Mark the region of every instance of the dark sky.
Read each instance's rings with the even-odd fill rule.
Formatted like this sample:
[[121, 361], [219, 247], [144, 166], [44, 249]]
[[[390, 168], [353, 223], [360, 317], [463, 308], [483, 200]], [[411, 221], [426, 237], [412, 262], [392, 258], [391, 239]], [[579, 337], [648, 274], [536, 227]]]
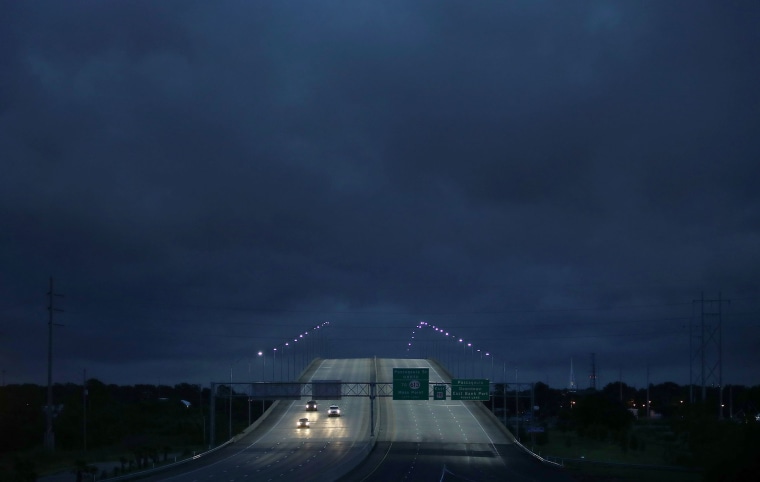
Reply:
[[[1, 2], [0, 15], [0, 361], [5, 383], [46, 383], [49, 276], [59, 294], [54, 343], [54, 381], [80, 381], [84, 372], [111, 384], [225, 381], [231, 369], [243, 379], [256, 355], [329, 320], [322, 333], [333, 357], [420, 356], [432, 329], [411, 335], [420, 320], [442, 327], [494, 356], [494, 365], [522, 380], [566, 387], [572, 358], [579, 387], [586, 385], [594, 352], [601, 386], [622, 377], [630, 385], [645, 386], [648, 364], [651, 382], [689, 383], [690, 325], [699, 326], [702, 306], [693, 300], [722, 298], [723, 383], [760, 384], [760, 4], [755, 1], [387, 1], [72, 2]], [[708, 334], [716, 322], [717, 303], [707, 303]], [[708, 343], [708, 367], [718, 358]]]

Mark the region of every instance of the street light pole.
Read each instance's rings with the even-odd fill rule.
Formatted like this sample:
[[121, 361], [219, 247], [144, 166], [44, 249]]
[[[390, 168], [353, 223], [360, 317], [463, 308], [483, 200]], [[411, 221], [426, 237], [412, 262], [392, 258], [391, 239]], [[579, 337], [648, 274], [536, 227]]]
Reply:
[[[261, 381], [264, 382], [265, 380], [265, 357], [263, 351], [259, 351], [257, 355], [261, 357], [262, 361]], [[264, 412], [264, 407], [265, 401], [262, 397], [262, 416]]]
[[[284, 352], [283, 351], [283, 355], [285, 358], [285, 362], [287, 367], [289, 367], [285, 371], [285, 376], [284, 380], [286, 381], [290, 379], [290, 358], [288, 358], [288, 354]], [[290, 343], [286, 342], [285, 341], [285, 346], [286, 348], [290, 346]]]
[[[466, 373], [472, 372], [472, 376], [474, 377], [474, 368], [473, 366], [471, 370], [467, 370], [467, 368], [466, 369]], [[468, 343], [467, 346], [471, 348], [471, 355], [473, 354], [472, 343]], [[467, 367], [467, 365], [465, 366]]]
[[459, 376], [463, 378], [465, 378], [463, 375], [462, 370], [459, 365], [464, 363], [464, 355], [466, 352], [466, 346], [463, 342], [463, 338], [462, 340], [460, 337], [459, 342], [462, 343], [463, 349], [463, 353], [462, 357], [459, 357], [458, 367], [457, 371]]
[[251, 407], [253, 386], [252, 382], [251, 373], [251, 361], [248, 362], [249, 383], [251, 383], [249, 391], [248, 406], [248, 424], [250, 427], [251, 423]]
[[199, 411], [201, 415], [202, 419], [203, 429], [202, 427], [203, 442], [203, 446], [206, 446], [206, 434], [205, 415], [203, 411], [203, 388], [201, 384], [198, 385], [199, 391]]
[[84, 451], [87, 452], [87, 384], [86, 369], [83, 369], [83, 441]]
[[233, 378], [232, 371], [232, 365], [230, 368], [230, 374], [229, 397], [229, 435], [228, 440], [231, 440], [232, 436], [232, 382]]

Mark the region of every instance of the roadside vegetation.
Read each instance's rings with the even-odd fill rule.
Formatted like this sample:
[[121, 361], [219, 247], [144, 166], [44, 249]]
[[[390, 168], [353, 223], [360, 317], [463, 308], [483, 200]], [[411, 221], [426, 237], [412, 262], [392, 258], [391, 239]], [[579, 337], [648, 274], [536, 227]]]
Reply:
[[[709, 393], [706, 402], [689, 404], [689, 389], [670, 383], [651, 386], [649, 391], [650, 411], [648, 417], [646, 408], [647, 392], [615, 383], [602, 389], [573, 392], [554, 390], [540, 383], [535, 386], [533, 397], [538, 410], [531, 411], [529, 392], [513, 394], [503, 401], [499, 396], [491, 403], [497, 415], [502, 415], [514, 433], [519, 420], [519, 441], [539, 455], [564, 465], [583, 480], [712, 481], [732, 481], [755, 480], [760, 470], [760, 425], [755, 418], [760, 409], [760, 387], [730, 387], [731, 406], [725, 405], [723, 418], [719, 420], [717, 390]], [[514, 407], [520, 410], [517, 418]]]
[[[645, 402], [647, 392], [615, 383], [600, 390], [571, 392], [552, 389], [538, 382], [533, 391], [509, 392], [497, 384], [493, 399], [485, 404], [514, 430], [519, 422], [519, 441], [542, 456], [563, 463], [583, 480], [712, 481], [755, 480], [760, 470], [760, 425], [755, 418], [760, 409], [760, 387], [729, 387], [722, 420], [718, 416], [717, 390], [711, 390], [705, 402], [689, 404], [689, 389], [670, 383], [650, 386], [649, 398], [652, 411], [647, 417]], [[46, 388], [35, 385], [9, 385], [0, 388], [0, 481], [29, 482], [48, 474], [63, 471], [82, 474], [82, 480], [98, 480], [148, 468], [193, 455], [207, 448], [210, 442], [209, 389], [192, 384], [115, 386], [90, 378], [85, 386], [72, 384], [54, 385], [54, 428], [56, 447], [53, 452], [44, 449]], [[220, 385], [216, 406], [215, 441], [220, 443], [243, 430], [269, 406], [259, 401], [250, 402], [247, 396]], [[110, 461], [108, 469], [96, 468], [95, 463]]]
[[[54, 385], [54, 418], [55, 450], [51, 452], [42, 447], [45, 424], [46, 387], [34, 385], [11, 385], [0, 388], [0, 472], [0, 481], [31, 482], [42, 476], [63, 471], [70, 471], [85, 480], [98, 480], [149, 468], [191, 456], [206, 449], [210, 440], [209, 389], [189, 384], [170, 386], [139, 385], [131, 386], [106, 385], [95, 379], [89, 379], [86, 394], [81, 384]], [[248, 427], [249, 413], [252, 420], [258, 418], [266, 407], [262, 402], [248, 403], [248, 398], [233, 391], [231, 418], [229, 403], [216, 403], [216, 443], [228, 440], [231, 425], [233, 435]], [[97, 468], [95, 463], [110, 462], [107, 469]], [[229, 393], [229, 387], [221, 386], [218, 394]]]

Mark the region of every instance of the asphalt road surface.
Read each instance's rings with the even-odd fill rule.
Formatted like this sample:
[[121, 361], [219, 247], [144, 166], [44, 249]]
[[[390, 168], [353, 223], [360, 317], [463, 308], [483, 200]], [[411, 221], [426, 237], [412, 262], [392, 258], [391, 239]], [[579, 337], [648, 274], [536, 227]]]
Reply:
[[[542, 463], [513, 443], [513, 438], [479, 402], [463, 401], [402, 401], [385, 398], [379, 401], [380, 422], [377, 433], [378, 440], [370, 456], [341, 481], [348, 481], [530, 481], [569, 481], [574, 480], [561, 469]], [[430, 383], [451, 381], [444, 370], [426, 360], [378, 359], [378, 381], [392, 380], [392, 368], [397, 367], [428, 367], [430, 375]]]
[[[560, 469], [542, 463], [514, 444], [511, 434], [478, 402], [445, 400], [395, 401], [390, 397], [378, 397], [373, 405], [376, 421], [374, 436], [370, 435], [370, 400], [366, 397], [344, 397], [340, 400], [320, 400], [318, 412], [305, 411], [306, 399], [295, 401], [280, 401], [270, 409], [264, 421], [254, 430], [231, 445], [191, 463], [159, 473], [144, 480], [185, 482], [310, 481], [502, 481], [572, 481], [571, 477]], [[340, 380], [344, 382], [368, 383], [375, 369], [378, 383], [392, 383], [394, 368], [429, 368], [430, 383], [451, 381], [442, 368], [425, 360], [411, 359], [328, 359], [320, 362], [307, 372], [301, 381], [322, 380]], [[333, 403], [341, 407], [341, 417], [327, 417], [326, 408]], [[308, 416], [311, 424], [309, 429], [297, 428], [297, 420]]]
[[[370, 440], [370, 411], [368, 399], [360, 397], [347, 397], [340, 400], [320, 400], [317, 412], [305, 410], [306, 399], [298, 401], [280, 401], [258, 428], [238, 441], [214, 454], [169, 471], [164, 471], [144, 480], [187, 482], [277, 481], [334, 480], [360, 462], [368, 452]], [[328, 379], [358, 382], [367, 382], [370, 378], [370, 370], [373, 360], [367, 359], [322, 360], [304, 381]], [[327, 417], [327, 407], [331, 404], [338, 404], [341, 409], [341, 417]], [[297, 428], [298, 418], [310, 418], [310, 429]]]

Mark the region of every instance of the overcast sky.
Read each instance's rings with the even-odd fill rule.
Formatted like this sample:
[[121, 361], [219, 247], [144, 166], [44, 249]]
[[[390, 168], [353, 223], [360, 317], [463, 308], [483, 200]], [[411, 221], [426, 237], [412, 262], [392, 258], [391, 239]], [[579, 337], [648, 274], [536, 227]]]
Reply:
[[[48, 281], [52, 275], [57, 293], [54, 338], [54, 382], [81, 381], [84, 372], [109, 384], [207, 382], [259, 377], [271, 360], [256, 357], [326, 321], [318, 346], [331, 357], [419, 357], [433, 350], [445, 361], [470, 342], [470, 361], [488, 351], [497, 380], [544, 381], [557, 388], [568, 385], [571, 358], [579, 387], [587, 386], [594, 352], [601, 387], [618, 379], [641, 388], [649, 381], [686, 384], [701, 331], [701, 296], [724, 303], [706, 303], [707, 372], [717, 374], [716, 311], [722, 312], [723, 383], [759, 384], [760, 378], [760, 5], [757, 1], [344, 1], [67, 1], [1, 2], [0, 13], [0, 362], [4, 383], [47, 383]], [[421, 320], [451, 332], [447, 343], [432, 328], [414, 329]]]

